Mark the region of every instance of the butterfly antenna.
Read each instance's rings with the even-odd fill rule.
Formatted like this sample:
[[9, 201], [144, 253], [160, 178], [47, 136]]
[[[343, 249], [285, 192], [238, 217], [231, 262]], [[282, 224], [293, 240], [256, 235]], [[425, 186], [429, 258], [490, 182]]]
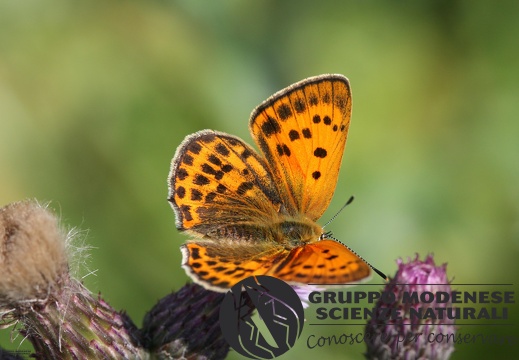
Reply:
[[373, 270], [374, 271], [383, 279], [387, 282], [389, 281], [389, 277], [379, 270], [371, 265], [372, 264], [368, 264]]
[[[326, 237], [334, 240], [340, 243], [346, 247], [349, 250], [363, 261], [376, 273], [383, 279], [386, 281], [390, 281], [389, 280], [388, 276], [365, 260], [364, 258], [354, 251], [349, 247], [334, 237], [332, 236], [331, 236]], [[330, 233], [330, 236], [332, 232], [328, 232], [321, 235], [321, 241], [324, 237], [324, 235]]]
[[354, 199], [354, 196], [351, 196], [348, 200], [339, 210], [324, 226], [322, 226], [323, 229], [328, 225], [341, 213], [344, 208], [350, 204], [351, 204]]
[[[339, 240], [333, 236], [331, 231], [329, 231], [322, 233], [318, 240], [322, 240], [326, 238], [334, 240], [340, 243], [350, 250], [353, 253], [366, 263], [369, 267], [383, 279], [386, 281], [389, 281], [389, 279], [387, 275], [386, 275], [368, 262], [358, 254], [346, 245]], [[340, 212], [354, 200], [354, 196], [351, 196], [348, 200], [334, 216], [321, 228], [323, 228], [329, 224], [338, 216]]]

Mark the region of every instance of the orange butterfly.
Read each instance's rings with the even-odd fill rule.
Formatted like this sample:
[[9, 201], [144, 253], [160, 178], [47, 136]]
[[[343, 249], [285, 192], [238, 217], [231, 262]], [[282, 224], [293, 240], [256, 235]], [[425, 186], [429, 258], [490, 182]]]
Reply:
[[211, 290], [225, 291], [244, 278], [254, 275], [270, 275], [293, 284], [309, 284], [352, 283], [368, 277], [371, 271], [369, 265], [346, 246], [330, 238], [316, 222], [329, 205], [335, 189], [350, 122], [351, 108], [351, 94], [348, 79], [341, 75], [323, 75], [303, 80], [275, 94], [260, 105], [252, 112], [249, 125], [251, 133], [260, 150], [260, 154], [236, 136], [207, 129], [187, 136], [175, 153], [169, 176], [169, 200], [175, 212], [177, 228], [195, 237], [181, 247], [184, 269], [195, 282]]

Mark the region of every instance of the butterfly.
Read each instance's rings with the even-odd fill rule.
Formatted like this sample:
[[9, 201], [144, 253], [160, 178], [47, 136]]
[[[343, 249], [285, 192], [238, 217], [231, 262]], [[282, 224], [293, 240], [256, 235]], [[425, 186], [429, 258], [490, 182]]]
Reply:
[[351, 109], [351, 92], [348, 79], [341, 75], [321, 75], [303, 80], [276, 93], [253, 110], [249, 123], [250, 132], [260, 151], [258, 152], [238, 137], [214, 130], [202, 130], [186, 137], [174, 154], [168, 179], [169, 189], [168, 199], [176, 215], [176, 227], [193, 237], [180, 247], [183, 255], [182, 265], [192, 280], [210, 290], [224, 292], [244, 278], [255, 275], [270, 275], [295, 285], [311, 284], [353, 283], [371, 276], [371, 266], [347, 247], [334, 239], [316, 222], [328, 207], [335, 190], [350, 123]]

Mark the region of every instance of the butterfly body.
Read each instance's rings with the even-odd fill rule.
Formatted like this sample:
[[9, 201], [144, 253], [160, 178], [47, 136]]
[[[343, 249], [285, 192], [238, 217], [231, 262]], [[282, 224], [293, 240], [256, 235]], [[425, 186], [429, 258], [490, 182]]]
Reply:
[[304, 221], [304, 219], [299, 221], [295, 220], [289, 220], [278, 223], [272, 225], [270, 230], [274, 241], [283, 245], [288, 251], [295, 247], [302, 246], [308, 243], [318, 241], [319, 237], [323, 232], [321, 227], [316, 223], [308, 220]]
[[224, 291], [245, 277], [253, 275], [271, 275], [295, 284], [316, 283], [321, 284], [354, 282], [368, 277], [371, 269], [363, 260], [342, 244], [326, 237], [316, 221], [327, 208], [335, 188], [350, 121], [351, 97], [348, 79], [340, 75], [322, 75], [301, 81], [275, 94], [255, 109], [251, 115], [249, 126], [260, 153], [237, 137], [217, 131], [203, 130], [186, 137], [174, 156], [169, 177], [169, 200], [175, 212], [177, 228], [194, 237], [181, 247], [184, 268], [194, 281], [212, 290]]
[[264, 239], [264, 241], [274, 242], [282, 245], [289, 249], [312, 242], [317, 241], [322, 232], [322, 228], [315, 223], [310, 221], [304, 222], [294, 220], [292, 221], [289, 220], [281, 222], [261, 225], [246, 225], [230, 226], [216, 229], [206, 234], [205, 238], [216, 240], [226, 239], [238, 241], [252, 241], [255, 239]]

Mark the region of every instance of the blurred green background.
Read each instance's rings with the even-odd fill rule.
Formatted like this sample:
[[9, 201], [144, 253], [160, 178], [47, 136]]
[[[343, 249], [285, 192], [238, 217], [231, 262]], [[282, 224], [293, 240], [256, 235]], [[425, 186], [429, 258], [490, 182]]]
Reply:
[[[167, 202], [166, 178], [174, 151], [187, 134], [206, 128], [232, 133], [251, 143], [247, 127], [250, 110], [277, 90], [306, 77], [323, 73], [342, 73], [350, 79], [353, 91], [353, 119], [336, 195], [322, 221], [328, 220], [352, 193], [357, 200], [329, 227], [335, 235], [383, 271], [393, 275], [397, 258], [433, 252], [438, 263], [448, 262], [448, 273], [457, 283], [515, 283], [519, 272], [519, 55], [519, 2], [454, 1], [210, 1], [105, 1], [71, 2], [8, 1], [0, 2], [0, 205], [27, 198], [49, 201], [66, 226], [78, 227], [93, 250], [81, 274], [97, 270], [83, 279], [92, 292], [100, 292], [116, 309], [125, 309], [139, 326], [145, 313], [162, 297], [189, 281], [180, 267], [179, 245], [187, 238], [175, 230], [173, 213]], [[312, 351], [306, 349], [306, 337], [317, 329], [307, 326], [296, 348], [281, 358], [298, 359], [311, 355], [331, 359], [362, 359], [364, 347], [339, 345]], [[512, 358], [519, 346], [461, 345], [451, 359]], [[461, 327], [460, 331], [519, 335], [518, 327]], [[362, 331], [362, 327], [319, 329], [325, 334]], [[510, 323], [519, 324], [518, 306], [512, 306]], [[15, 350], [4, 330], [0, 345]]]

